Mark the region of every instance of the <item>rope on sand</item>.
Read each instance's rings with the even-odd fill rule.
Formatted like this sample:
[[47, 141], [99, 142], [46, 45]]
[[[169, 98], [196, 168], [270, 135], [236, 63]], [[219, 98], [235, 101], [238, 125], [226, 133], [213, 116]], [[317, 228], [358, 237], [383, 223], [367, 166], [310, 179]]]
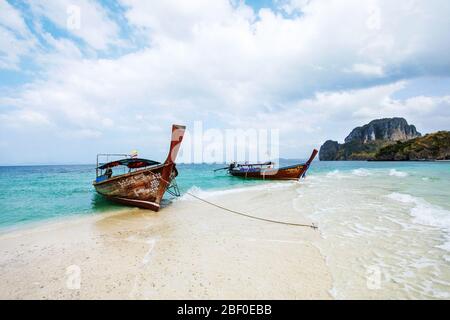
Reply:
[[308, 227], [317, 230], [318, 226], [313, 223], [314, 224], [303, 224], [286, 222], [268, 219], [255, 216], [232, 210], [211, 202], [201, 198], [191, 193], [187, 192], [185, 193], [196, 199], [210, 205], [231, 213], [249, 218], [262, 221], [279, 224], [292, 226], [303, 227]]
[[[229, 209], [201, 198], [189, 192], [185, 193], [196, 199], [210, 205], [231, 213], [249, 218], [266, 222], [285, 225], [291, 226], [302, 227], [307, 227], [316, 230], [318, 229], [318, 227], [315, 223], [309, 224], [303, 224], [286, 222], [268, 219], [250, 215], [248, 214]], [[170, 185], [170, 182], [162, 178], [159, 178], [163, 181], [168, 185]]]

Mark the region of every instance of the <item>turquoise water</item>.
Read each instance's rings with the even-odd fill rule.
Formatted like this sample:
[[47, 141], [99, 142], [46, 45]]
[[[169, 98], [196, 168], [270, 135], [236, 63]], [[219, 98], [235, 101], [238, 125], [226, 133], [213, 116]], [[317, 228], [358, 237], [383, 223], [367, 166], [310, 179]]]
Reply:
[[[106, 211], [122, 209], [124, 207], [108, 202], [96, 194], [91, 184], [95, 174], [95, 165], [62, 165], [60, 166], [22, 166], [0, 167], [0, 227], [15, 226], [31, 222], [76, 215], [99, 213]], [[307, 175], [312, 176], [321, 176], [336, 172], [351, 172], [355, 170], [383, 171], [388, 173], [392, 170], [393, 175], [403, 172], [408, 175], [405, 179], [397, 179], [395, 186], [388, 184], [384, 187], [394, 190], [398, 189], [405, 193], [424, 198], [431, 203], [450, 209], [450, 163], [432, 163], [404, 162], [400, 163], [380, 162], [323, 162], [315, 161]], [[213, 170], [224, 165], [192, 165], [180, 164], [177, 182], [182, 193], [194, 187], [206, 190], [226, 189], [254, 185], [268, 182], [244, 180], [226, 175], [223, 171], [214, 174]], [[293, 160], [283, 160], [281, 164], [287, 165], [299, 162]], [[365, 179], [369, 181], [374, 177], [368, 174]]]

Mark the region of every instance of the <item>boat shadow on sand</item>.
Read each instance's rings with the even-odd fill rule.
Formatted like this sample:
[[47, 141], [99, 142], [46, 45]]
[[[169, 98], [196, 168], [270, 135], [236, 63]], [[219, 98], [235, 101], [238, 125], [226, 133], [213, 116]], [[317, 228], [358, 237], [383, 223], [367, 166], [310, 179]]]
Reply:
[[112, 202], [107, 199], [96, 193], [93, 193], [91, 201], [91, 205], [93, 210], [97, 212], [102, 212], [121, 209], [125, 208], [125, 206]]
[[[126, 205], [113, 202], [100, 195], [94, 192], [91, 201], [91, 205], [92, 209], [96, 212], [104, 212], [121, 210], [129, 208], [135, 208], [132, 206], [128, 206]], [[172, 203], [175, 198], [163, 198], [161, 202], [161, 207], [162, 209], [168, 206]], [[146, 209], [141, 209], [144, 210]]]

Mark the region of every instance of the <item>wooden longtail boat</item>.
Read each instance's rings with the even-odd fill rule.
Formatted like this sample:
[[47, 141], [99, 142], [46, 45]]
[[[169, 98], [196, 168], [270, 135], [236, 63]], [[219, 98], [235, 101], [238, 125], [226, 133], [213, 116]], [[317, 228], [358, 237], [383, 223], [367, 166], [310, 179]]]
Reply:
[[228, 167], [215, 170], [222, 170], [226, 169], [230, 175], [243, 178], [250, 179], [277, 180], [297, 180], [304, 177], [312, 162], [316, 156], [318, 152], [316, 149], [314, 149], [309, 159], [306, 163], [285, 167], [274, 169], [273, 167], [274, 163], [270, 162], [259, 164], [243, 164], [231, 163]]
[[[174, 179], [178, 174], [175, 162], [185, 131], [185, 127], [178, 125], [172, 125], [172, 135], [169, 153], [165, 162], [161, 163], [151, 160], [136, 158], [127, 155], [107, 154], [97, 155], [97, 159], [96, 180], [92, 183], [97, 192], [103, 196], [113, 201], [128, 205], [135, 206], [156, 211], [160, 210], [160, 203], [166, 191], [174, 195], [179, 195], [178, 188]], [[99, 156], [125, 156], [123, 159], [109, 162], [103, 164], [99, 164]], [[123, 167], [129, 171], [118, 175], [113, 175], [112, 169], [117, 167]]]

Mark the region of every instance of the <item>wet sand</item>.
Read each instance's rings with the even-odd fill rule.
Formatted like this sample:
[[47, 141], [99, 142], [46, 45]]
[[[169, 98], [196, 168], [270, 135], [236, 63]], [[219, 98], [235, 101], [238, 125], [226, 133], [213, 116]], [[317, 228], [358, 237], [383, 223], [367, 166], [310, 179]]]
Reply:
[[[100, 214], [51, 223], [0, 234], [0, 299], [329, 299], [332, 282], [324, 258], [312, 243], [320, 237], [319, 232], [307, 228], [279, 225], [236, 216], [185, 196], [156, 213], [138, 209], [129, 209], [114, 213]], [[252, 190], [212, 196], [207, 199], [227, 207], [263, 217], [299, 223], [310, 223], [293, 206], [297, 185], [288, 187]]]

